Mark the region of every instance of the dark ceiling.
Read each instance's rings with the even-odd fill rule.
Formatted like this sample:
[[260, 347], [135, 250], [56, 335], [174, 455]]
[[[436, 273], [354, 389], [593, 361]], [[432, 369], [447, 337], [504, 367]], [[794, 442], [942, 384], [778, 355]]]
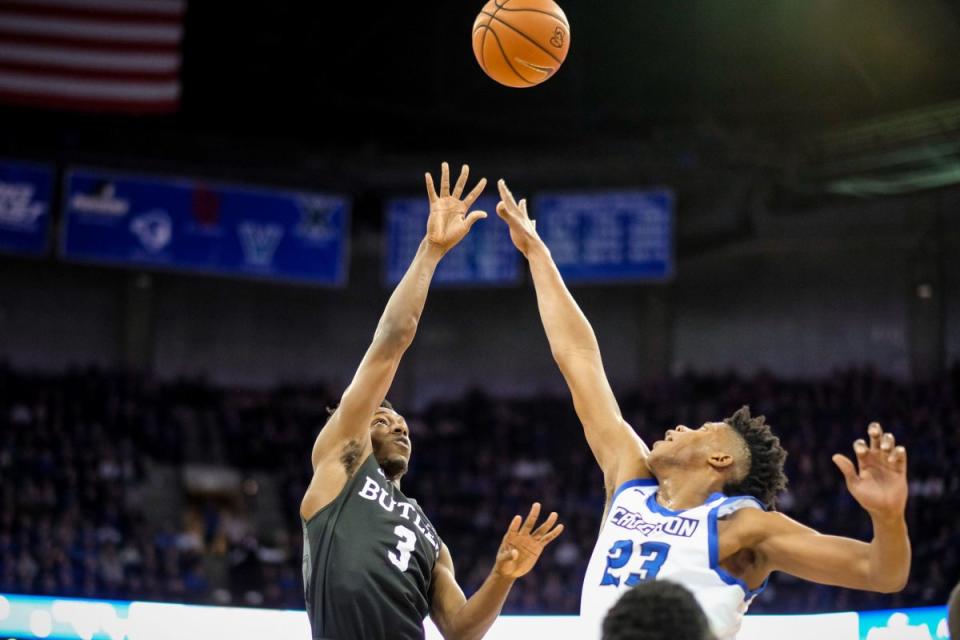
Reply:
[[[130, 163], [174, 164], [176, 169], [242, 175], [244, 165], [252, 178], [282, 181], [299, 170], [311, 180], [330, 174], [330, 184], [358, 184], [342, 167], [353, 158], [353, 176], [362, 176], [391, 156], [520, 158], [533, 149], [541, 158], [555, 153], [558, 163], [586, 162], [619, 153], [635, 164], [654, 156], [637, 150], [658, 142], [671, 161], [689, 169], [707, 162], [701, 139], [720, 140], [728, 132], [763, 141], [763, 151], [725, 162], [736, 167], [761, 164], [785, 142], [867, 118], [960, 98], [960, 2], [941, 0], [563, 0], [572, 30], [572, 51], [560, 73], [540, 87], [523, 90], [503, 88], [486, 77], [473, 58], [469, 33], [484, 0], [416, 2], [309, 2], [223, 3], [192, 0], [186, 17], [182, 112], [172, 117], [128, 118], [0, 109], [0, 154], [57, 156], [66, 162], [123, 158]], [[671, 180], [657, 169], [640, 179]], [[621, 180], [638, 180], [636, 167]]]
[[[957, 3], [940, 0], [567, 0], [562, 3], [572, 26], [572, 51], [562, 71], [542, 87], [524, 90], [502, 88], [485, 77], [472, 57], [470, 29], [483, 0], [418, 2], [317, 2], [219, 3], [194, 0], [189, 7], [185, 43], [183, 112], [173, 119], [135, 122], [137, 129], [291, 139], [311, 146], [350, 145], [405, 149], [504, 144], [505, 136], [517, 142], [563, 142], [582, 137], [644, 135], [653, 128], [699, 126], [704, 122], [777, 131], [817, 127], [960, 97], [960, 10]], [[42, 117], [45, 125], [68, 122], [62, 117]], [[7, 115], [32, 121], [36, 116], [7, 111]], [[83, 127], [91, 121], [86, 118], [70, 125]]]
[[502, 132], [523, 137], [556, 137], [561, 124], [564, 134], [620, 132], [660, 125], [686, 125], [708, 120], [769, 127], [818, 126], [960, 96], [960, 33], [957, 3], [933, 0], [568, 0], [562, 3], [572, 26], [572, 52], [561, 73], [543, 86], [528, 90], [503, 89], [486, 78], [472, 57], [470, 29], [482, 1], [445, 0], [441, 2], [339, 3], [270, 2], [252, 8], [231, 6], [228, 17], [219, 3], [192, 3], [186, 50], [186, 116], [192, 124], [264, 133], [287, 132], [318, 141], [437, 144], [438, 125], [475, 143]]

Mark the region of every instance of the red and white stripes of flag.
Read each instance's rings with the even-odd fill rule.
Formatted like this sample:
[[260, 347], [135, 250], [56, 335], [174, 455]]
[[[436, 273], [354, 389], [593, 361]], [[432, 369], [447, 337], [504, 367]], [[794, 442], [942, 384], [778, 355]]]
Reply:
[[0, 0], [0, 102], [62, 109], [135, 113], [163, 113], [177, 111], [181, 90], [179, 74], [181, 63], [181, 48], [186, 0]]

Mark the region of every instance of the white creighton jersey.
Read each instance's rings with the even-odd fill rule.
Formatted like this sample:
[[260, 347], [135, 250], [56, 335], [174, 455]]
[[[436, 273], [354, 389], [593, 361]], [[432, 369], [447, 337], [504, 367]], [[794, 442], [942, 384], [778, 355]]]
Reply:
[[723, 570], [718, 562], [717, 520], [743, 508], [764, 508], [759, 501], [750, 496], [728, 497], [720, 493], [712, 494], [703, 505], [682, 511], [672, 511], [660, 505], [656, 499], [658, 485], [655, 479], [639, 479], [626, 482], [617, 489], [590, 560], [584, 581], [581, 600], [581, 616], [587, 638], [599, 638], [603, 617], [623, 593], [640, 582], [658, 579], [672, 580], [688, 588], [700, 603], [718, 640], [734, 639], [750, 602], [764, 587], [751, 591], [745, 583]]

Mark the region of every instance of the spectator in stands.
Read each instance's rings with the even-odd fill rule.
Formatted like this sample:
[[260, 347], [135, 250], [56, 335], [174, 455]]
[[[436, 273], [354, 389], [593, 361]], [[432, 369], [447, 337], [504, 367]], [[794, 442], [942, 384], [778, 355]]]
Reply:
[[602, 640], [675, 640], [679, 638], [686, 640], [713, 640], [708, 621], [702, 609], [690, 591], [684, 587], [667, 580], [658, 580], [640, 584], [624, 594], [607, 613], [602, 626]]
[[[258, 603], [285, 608], [302, 608], [300, 500], [311, 470], [301, 459], [324, 420], [332, 396], [320, 387], [283, 387], [270, 391], [224, 390], [196, 381], [157, 382], [141, 376], [78, 370], [55, 376], [25, 375], [0, 367], [0, 592], [185, 601], [206, 604]], [[899, 382], [869, 370], [846, 371], [820, 380], [782, 380], [771, 376], [689, 375], [650, 383], [620, 394], [624, 416], [645, 437], [661, 433], [664, 425], [702, 421], [748, 402], [775, 423], [787, 449], [791, 489], [778, 500], [785, 513], [832, 533], [869, 538], [869, 521], [838, 487], [839, 478], [829, 459], [811, 450], [842, 450], [875, 418], [911, 449], [908, 518], [914, 546], [913, 579], [902, 594], [884, 596], [809, 585], [779, 574], [770, 581], [766, 595], [753, 604], [751, 613], [785, 613], [917, 606], [945, 602], [960, 572], [960, 476], [954, 462], [960, 458], [960, 366], [935, 381], [921, 386]], [[604, 486], [565, 396], [501, 400], [474, 393], [435, 404], [407, 417], [421, 453], [413, 459], [410, 490], [430, 514], [444, 540], [457, 551], [457, 572], [468, 592], [479, 587], [502, 533], [494, 527], [533, 500], [541, 498], [564, 516], [567, 532], [540, 562], [537, 584], [518, 584], [504, 610], [508, 613], [577, 613], [580, 585], [599, 521]], [[205, 503], [189, 505], [178, 483], [185, 462], [229, 466], [244, 476], [270, 475], [278, 495], [249, 497], [251, 507], [273, 502], [286, 530], [259, 528], [225, 507]], [[158, 468], [170, 471], [158, 484]]]

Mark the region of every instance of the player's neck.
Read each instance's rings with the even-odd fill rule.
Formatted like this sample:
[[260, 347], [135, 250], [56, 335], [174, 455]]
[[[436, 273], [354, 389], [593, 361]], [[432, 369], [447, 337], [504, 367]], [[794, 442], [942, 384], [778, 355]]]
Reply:
[[660, 505], [674, 511], [690, 509], [704, 504], [709, 496], [716, 492], [721, 491], [722, 487], [717, 486], [717, 482], [715, 478], [681, 469], [672, 469], [664, 473], [658, 473], [657, 478], [659, 486], [656, 499]]

